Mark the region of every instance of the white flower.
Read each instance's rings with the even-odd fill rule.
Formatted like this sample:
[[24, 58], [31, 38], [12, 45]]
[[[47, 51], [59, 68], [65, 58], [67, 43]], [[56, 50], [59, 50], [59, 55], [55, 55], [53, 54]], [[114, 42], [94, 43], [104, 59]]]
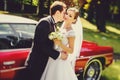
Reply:
[[61, 32], [60, 33], [60, 29], [61, 28], [57, 27], [55, 32], [51, 32], [48, 37], [49, 37], [50, 41], [51, 40], [55, 39], [62, 40], [63, 36]]

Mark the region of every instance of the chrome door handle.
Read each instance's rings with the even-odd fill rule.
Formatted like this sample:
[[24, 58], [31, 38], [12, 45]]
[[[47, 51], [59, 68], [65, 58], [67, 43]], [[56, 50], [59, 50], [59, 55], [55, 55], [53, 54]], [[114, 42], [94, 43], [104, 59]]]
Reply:
[[2, 65], [7, 65], [5, 66], [10, 65], [16, 64], [15, 63], [15, 61], [6, 61], [2, 63], [4, 64]]

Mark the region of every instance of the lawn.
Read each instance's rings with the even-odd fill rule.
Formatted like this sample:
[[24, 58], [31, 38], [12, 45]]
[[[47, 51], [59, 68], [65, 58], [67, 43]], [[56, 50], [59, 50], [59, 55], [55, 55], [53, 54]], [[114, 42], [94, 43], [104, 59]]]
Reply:
[[105, 46], [109, 46], [113, 47], [115, 55], [116, 54], [120, 54], [120, 24], [116, 24], [116, 26], [113, 22], [113, 24], [111, 23], [107, 23], [106, 30], [107, 28], [107, 32], [106, 33], [102, 33], [98, 32], [95, 25], [90, 23], [84, 19], [82, 18], [81, 17], [81, 21], [83, 25], [84, 31], [83, 36], [84, 34], [84, 40], [87, 40], [95, 42], [99, 44], [100, 45]]
[[119, 70], [120, 66], [120, 60], [113, 62], [112, 65], [107, 68], [103, 71], [101, 80], [120, 80], [120, 68]]

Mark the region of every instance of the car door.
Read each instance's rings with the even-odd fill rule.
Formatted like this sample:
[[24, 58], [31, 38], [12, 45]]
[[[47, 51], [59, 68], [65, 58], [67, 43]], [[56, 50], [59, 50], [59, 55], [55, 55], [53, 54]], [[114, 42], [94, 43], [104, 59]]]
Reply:
[[[7, 34], [8, 35], [1, 36], [1, 40], [0, 38], [1, 41], [3, 37], [4, 38], [7, 37], [9, 43], [12, 48], [7, 47], [5, 48], [1, 48], [0, 51], [0, 80], [10, 80], [10, 79], [12, 80], [17, 72], [22, 69], [24, 68], [24, 64], [29, 52], [30, 52], [30, 47], [31, 49], [34, 34], [35, 28], [35, 24], [17, 24], [17, 23], [15, 24], [11, 23], [13, 24], [9, 24], [12, 29], [13, 29], [12, 34], [13, 34], [14, 31], [14, 35]], [[7, 31], [3, 31], [6, 33], [7, 33]], [[1, 45], [1, 47], [3, 46], [5, 45]], [[3, 32], [2, 28], [1, 31]], [[3, 41], [5, 41], [4, 39]], [[9, 41], [10, 40], [12, 41]]]
[[5, 79], [6, 80], [13, 79], [15, 75], [17, 72], [18, 71], [24, 68], [24, 64], [27, 56], [30, 50], [29, 48], [24, 48], [26, 49], [12, 49], [4, 50], [0, 50], [0, 80], [4, 80]]

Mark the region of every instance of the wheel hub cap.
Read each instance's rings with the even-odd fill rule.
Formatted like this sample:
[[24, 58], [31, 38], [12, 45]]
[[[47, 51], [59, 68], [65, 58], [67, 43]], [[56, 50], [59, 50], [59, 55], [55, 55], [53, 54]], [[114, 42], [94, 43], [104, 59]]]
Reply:
[[93, 76], [95, 72], [95, 71], [92, 67], [90, 70], [89, 68], [88, 75], [89, 77], [93, 77]]

